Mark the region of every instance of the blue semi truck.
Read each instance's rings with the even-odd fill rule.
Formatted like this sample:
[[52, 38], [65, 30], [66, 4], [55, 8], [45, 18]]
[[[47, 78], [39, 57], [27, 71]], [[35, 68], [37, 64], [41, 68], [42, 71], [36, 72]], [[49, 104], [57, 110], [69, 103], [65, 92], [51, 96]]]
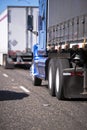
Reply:
[[31, 69], [32, 79], [34, 86], [40, 86], [43, 80], [47, 80], [48, 82], [48, 86], [49, 92], [52, 96], [56, 96], [59, 100], [66, 98], [87, 98], [87, 0], [58, 0], [39, 0], [39, 14], [38, 18], [39, 23], [38, 32], [38, 43], [35, 44], [33, 48], [33, 59]]

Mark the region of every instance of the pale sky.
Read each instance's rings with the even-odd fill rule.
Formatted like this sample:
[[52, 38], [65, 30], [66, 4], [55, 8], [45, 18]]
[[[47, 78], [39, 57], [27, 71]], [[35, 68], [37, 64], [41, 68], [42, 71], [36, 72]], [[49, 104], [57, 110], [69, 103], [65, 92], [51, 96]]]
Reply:
[[0, 0], [0, 13], [4, 10], [5, 10], [7, 6], [38, 6], [38, 0]]

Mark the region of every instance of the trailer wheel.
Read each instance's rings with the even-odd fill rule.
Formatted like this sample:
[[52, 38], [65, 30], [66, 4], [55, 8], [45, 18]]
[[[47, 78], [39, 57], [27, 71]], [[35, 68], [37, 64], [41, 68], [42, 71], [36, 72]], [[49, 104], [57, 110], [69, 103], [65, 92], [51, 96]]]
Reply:
[[63, 86], [63, 71], [65, 68], [69, 68], [69, 61], [66, 59], [58, 59], [56, 65], [56, 70], [55, 83], [55, 90], [56, 96], [59, 100], [64, 99], [64, 95]]
[[49, 63], [48, 77], [48, 84], [49, 92], [51, 96], [55, 96], [55, 71], [56, 73], [55, 64], [56, 63], [55, 59], [51, 59]]
[[8, 60], [7, 55], [4, 55], [3, 58], [3, 65], [5, 69], [13, 69], [15, 67], [13, 66], [15, 65], [11, 64], [8, 63], [9, 59]]
[[43, 81], [39, 78], [35, 76], [33, 76], [32, 81], [33, 81], [33, 85], [36, 86], [40, 86], [42, 82]]

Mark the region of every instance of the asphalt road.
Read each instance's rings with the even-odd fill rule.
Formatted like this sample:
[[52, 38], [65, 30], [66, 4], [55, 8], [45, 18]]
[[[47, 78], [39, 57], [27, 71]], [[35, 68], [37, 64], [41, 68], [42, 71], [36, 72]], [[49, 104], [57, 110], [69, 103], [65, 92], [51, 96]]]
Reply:
[[27, 70], [16, 68], [12, 70], [6, 69], [8, 70], [3, 69], [3, 67], [0, 67], [0, 130], [87, 130], [87, 100], [82, 100], [84, 101], [79, 100], [79, 101], [74, 100], [70, 100], [60, 101], [55, 97], [51, 97], [49, 94], [49, 92], [47, 86], [47, 82], [43, 82], [42, 85], [43, 86], [35, 87], [32, 84], [31, 78], [29, 75], [29, 70]]

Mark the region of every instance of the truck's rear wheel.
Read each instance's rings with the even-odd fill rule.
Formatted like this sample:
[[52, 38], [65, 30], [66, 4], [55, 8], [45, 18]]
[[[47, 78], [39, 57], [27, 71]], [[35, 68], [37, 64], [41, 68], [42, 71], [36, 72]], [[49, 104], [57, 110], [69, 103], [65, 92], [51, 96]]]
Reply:
[[55, 71], [56, 73], [55, 64], [56, 63], [55, 59], [51, 59], [49, 63], [48, 77], [48, 85], [49, 91], [52, 96], [55, 96]]
[[56, 70], [55, 83], [55, 90], [56, 96], [60, 101], [60, 99], [64, 99], [64, 95], [63, 86], [63, 71], [65, 68], [69, 68], [69, 61], [66, 59], [58, 59], [56, 65]]
[[14, 65], [9, 63], [9, 57], [8, 59], [7, 55], [3, 55], [3, 65], [5, 69], [13, 69], [14, 67]]

